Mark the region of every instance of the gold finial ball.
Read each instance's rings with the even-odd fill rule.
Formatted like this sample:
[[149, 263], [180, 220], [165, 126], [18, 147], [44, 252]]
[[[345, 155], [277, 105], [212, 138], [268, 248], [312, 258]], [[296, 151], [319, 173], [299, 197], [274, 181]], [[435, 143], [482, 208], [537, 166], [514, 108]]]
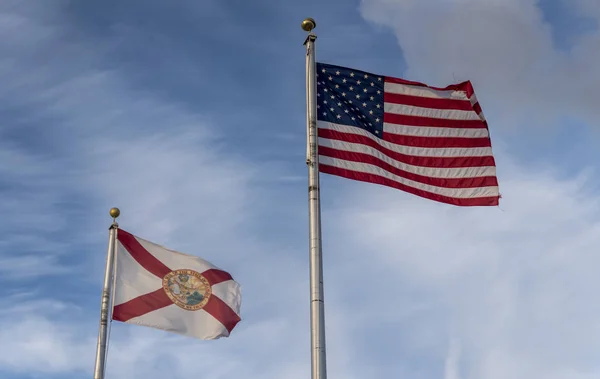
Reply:
[[120, 214], [120, 210], [117, 208], [111, 208], [109, 213], [112, 218], [118, 218]]
[[316, 23], [314, 19], [310, 18], [307, 18], [303, 20], [301, 25], [302, 29], [308, 32], [312, 31], [316, 26]]

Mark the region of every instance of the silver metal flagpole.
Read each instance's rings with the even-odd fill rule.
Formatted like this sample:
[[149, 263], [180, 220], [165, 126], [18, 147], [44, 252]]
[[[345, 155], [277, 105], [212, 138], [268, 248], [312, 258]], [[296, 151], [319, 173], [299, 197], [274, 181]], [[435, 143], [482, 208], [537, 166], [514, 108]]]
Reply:
[[309, 245], [311, 324], [311, 348], [312, 379], [326, 379], [326, 355], [325, 332], [324, 301], [323, 276], [320, 209], [319, 166], [317, 137], [316, 92], [316, 78], [315, 45], [316, 36], [312, 31], [316, 26], [316, 22], [311, 18], [306, 18], [301, 25], [303, 30], [309, 32], [304, 44], [306, 48], [306, 75], [307, 97], [307, 157], [306, 162], [308, 167], [309, 229]]
[[97, 348], [94, 375], [93, 379], [104, 379], [105, 369], [105, 364], [107, 349], [108, 327], [111, 299], [111, 290], [113, 271], [113, 264], [116, 245], [118, 225], [116, 221], [120, 214], [119, 208], [112, 208], [109, 215], [113, 218], [113, 222], [109, 229], [109, 241], [104, 280], [101, 301], [101, 306], [100, 323], [97, 344]]

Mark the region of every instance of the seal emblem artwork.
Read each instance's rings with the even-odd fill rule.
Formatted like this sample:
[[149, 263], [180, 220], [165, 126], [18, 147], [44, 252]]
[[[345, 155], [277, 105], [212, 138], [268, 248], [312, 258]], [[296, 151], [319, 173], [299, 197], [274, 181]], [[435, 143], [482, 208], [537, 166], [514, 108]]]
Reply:
[[163, 288], [168, 297], [178, 306], [186, 310], [193, 311], [201, 309], [206, 305], [212, 293], [211, 285], [208, 280], [199, 273], [195, 271], [187, 269], [181, 269], [172, 271], [163, 277]]

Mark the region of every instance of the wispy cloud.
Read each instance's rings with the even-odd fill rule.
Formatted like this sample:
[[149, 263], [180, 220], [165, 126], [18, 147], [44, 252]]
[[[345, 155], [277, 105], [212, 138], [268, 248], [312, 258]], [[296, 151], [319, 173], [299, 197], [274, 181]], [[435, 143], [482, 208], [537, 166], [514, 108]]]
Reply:
[[[4, 287], [0, 307], [0, 371], [5, 377], [79, 377], [92, 371], [98, 319], [99, 290], [105, 258], [109, 207], [121, 207], [120, 225], [131, 232], [174, 249], [201, 256], [233, 273], [243, 289], [242, 321], [227, 340], [201, 342], [129, 325], [113, 324], [108, 364], [109, 376], [134, 378], [191, 377], [307, 378], [310, 373], [306, 189], [302, 183], [304, 146], [296, 148], [297, 166], [286, 165], [272, 141], [302, 141], [305, 131], [282, 128], [279, 120], [250, 144], [233, 145], [228, 134], [266, 127], [265, 109], [286, 109], [280, 119], [289, 121], [288, 105], [272, 103], [289, 89], [281, 83], [303, 82], [301, 61], [296, 78], [288, 66], [273, 68], [290, 75], [267, 82], [230, 80], [227, 89], [236, 103], [226, 103], [239, 125], [223, 128], [222, 104], [204, 93], [204, 86], [215, 88], [210, 71], [194, 67], [192, 48], [223, 58], [236, 49], [234, 29], [222, 37], [228, 54], [194, 40], [193, 46], [182, 43], [180, 54], [161, 60], [176, 84], [186, 83], [193, 72], [194, 101], [139, 83], [136, 67], [150, 74], [153, 62], [112, 60], [116, 51], [144, 52], [143, 43], [166, 43], [158, 34], [148, 41], [135, 23], [120, 21], [111, 26], [114, 39], [72, 34], [62, 1], [34, 4], [13, 1], [0, 4], [0, 78], [0, 113], [5, 121], [0, 127], [0, 210], [0, 278]], [[500, 208], [456, 209], [418, 199], [390, 189], [323, 176], [323, 222], [328, 360], [330, 375], [347, 378], [392, 377], [463, 379], [586, 379], [598, 376], [600, 369], [593, 354], [600, 340], [594, 297], [597, 289], [595, 248], [600, 241], [599, 198], [594, 189], [593, 171], [575, 169], [566, 176], [553, 163], [520, 161], [510, 156], [512, 146], [500, 138], [495, 143], [504, 198]], [[463, 16], [467, 1], [440, 2], [436, 8], [417, 2], [363, 1], [361, 9], [366, 19], [395, 29], [408, 66], [407, 78], [443, 83], [468, 77], [476, 81], [487, 114], [511, 127], [529, 122], [530, 108], [552, 120], [567, 113], [590, 120], [597, 112], [585, 95], [594, 90], [594, 68], [585, 64], [593, 58], [595, 33], [579, 37], [569, 56], [555, 49], [538, 8], [529, 0], [472, 4], [471, 16]], [[255, 59], [262, 81], [270, 70], [264, 61], [283, 56], [272, 40]], [[241, 60], [224, 63], [219, 72], [241, 72], [249, 67]], [[233, 23], [243, 22], [239, 14], [218, 5], [216, 13]], [[329, 15], [341, 25], [356, 9], [340, 2], [343, 12]], [[365, 29], [353, 24], [327, 34]], [[253, 42], [245, 38], [240, 48], [251, 50]], [[253, 108], [263, 99], [271, 101], [263, 108]], [[357, 34], [369, 42], [380, 36]], [[236, 26], [235, 31], [244, 33], [248, 25]], [[593, 1], [586, 12], [595, 16]], [[515, 110], [504, 118], [503, 109]]]
[[445, 361], [444, 379], [460, 379], [460, 364], [459, 366], [460, 359], [460, 342], [457, 340], [451, 340], [448, 350], [448, 354]]
[[[302, 258], [284, 254], [294, 248], [255, 237], [254, 233], [268, 223], [262, 210], [272, 193], [258, 180], [256, 164], [248, 161], [243, 151], [231, 150], [214, 124], [204, 116], [174, 101], [168, 102], [152, 93], [130, 88], [122, 72], [88, 65], [90, 56], [101, 55], [90, 46], [62, 43], [49, 37], [60, 33], [59, 23], [50, 22], [52, 32], [36, 39], [53, 45], [56, 53], [74, 57], [68, 63], [71, 75], [55, 77], [63, 63], [50, 60], [32, 78], [27, 76], [27, 58], [35, 48], [36, 34], [14, 51], [14, 58], [26, 63], [11, 65], [3, 75], [12, 80], [11, 89], [28, 100], [5, 96], [10, 107], [21, 107], [26, 110], [3, 130], [7, 143], [24, 146], [3, 151], [6, 159], [2, 166], [8, 195], [22, 197], [21, 203], [12, 205], [18, 218], [9, 220], [21, 234], [21, 239], [13, 238], [12, 248], [3, 250], [2, 278], [17, 290], [6, 302], [13, 304], [2, 311], [0, 370], [26, 375], [78, 375], [92, 370], [97, 326], [97, 292], [104, 261], [108, 208], [118, 206], [122, 209], [121, 226], [141, 236], [188, 253], [200, 255], [231, 271], [247, 291], [242, 323], [236, 328], [236, 339], [208, 345], [151, 331], [115, 325], [111, 339], [109, 373], [126, 377], [162, 377], [166, 375], [192, 375], [201, 370], [209, 377], [222, 377], [234, 372], [252, 372], [261, 377], [303, 377], [288, 366], [264, 365], [275, 349], [281, 351], [280, 358], [307, 371], [308, 363], [299, 352], [304, 351], [306, 333], [296, 328], [305, 318], [302, 304], [304, 275], [292, 268]], [[24, 13], [17, 16], [22, 33], [34, 33], [27, 25], [38, 25], [37, 14]], [[36, 249], [20, 243], [23, 239], [31, 242], [40, 240], [41, 230], [54, 235], [54, 245], [42, 239]], [[51, 120], [53, 140], [46, 139], [47, 130], [39, 123], [43, 120]], [[287, 286], [268, 290], [269, 297], [262, 295], [274, 280], [285, 282]], [[18, 284], [24, 279], [35, 284], [24, 289]], [[299, 309], [291, 317], [282, 310]], [[55, 275], [55, 280], [43, 279], [39, 275]], [[18, 213], [16, 208], [24, 206], [31, 211]], [[292, 341], [300, 341], [295, 348], [285, 347]], [[11, 162], [19, 161], [26, 167], [22, 170]], [[16, 31], [7, 25], [8, 33]], [[60, 260], [64, 253], [69, 259]]]
[[[569, 115], [593, 124], [599, 113], [594, 100], [596, 90], [600, 87], [598, 66], [590, 63], [597, 60], [600, 51], [597, 47], [600, 31], [596, 27], [573, 39], [574, 45], [568, 54], [555, 47], [552, 37], [552, 24], [546, 23], [537, 0], [512, 0], [477, 2], [459, 0], [438, 2], [369, 0], [362, 0], [360, 9], [366, 20], [392, 28], [398, 39], [408, 66], [406, 77], [439, 85], [469, 79], [473, 81], [487, 116], [493, 116], [495, 129], [502, 128], [555, 124], [557, 116]], [[596, 17], [592, 9], [592, 2], [581, 1], [568, 4], [576, 14], [585, 14], [589, 17]]]
[[[403, 322], [399, 320], [387, 332], [388, 349], [397, 349], [406, 341], [433, 342], [422, 354], [434, 361], [443, 357], [448, 332], [452, 331], [461, 345], [461, 355], [452, 357], [453, 364], [464, 368], [464, 378], [500, 378], [506, 375], [517, 378], [568, 377], [586, 377], [586, 371], [596, 372], [600, 369], [588, 353], [597, 342], [596, 308], [591, 302], [599, 282], [593, 278], [598, 261], [593, 252], [598, 242], [598, 197], [574, 181], [558, 179], [552, 175], [535, 173], [512, 165], [504, 180], [506, 193], [502, 209], [453, 209], [418, 201], [385, 189], [366, 187], [355, 188], [356, 193], [341, 201], [338, 220], [344, 220], [334, 235], [345, 235], [347, 248], [331, 259], [351, 259], [357, 266], [362, 264], [362, 277], [377, 276], [377, 286], [384, 289], [371, 294], [372, 300], [392, 314], [410, 304], [426, 301], [441, 304], [437, 307], [423, 309], [418, 313], [427, 322]], [[402, 303], [390, 302], [400, 282], [411, 289], [417, 298], [400, 299]], [[381, 317], [366, 306], [361, 308], [366, 320]], [[377, 263], [366, 264], [367, 259]]]

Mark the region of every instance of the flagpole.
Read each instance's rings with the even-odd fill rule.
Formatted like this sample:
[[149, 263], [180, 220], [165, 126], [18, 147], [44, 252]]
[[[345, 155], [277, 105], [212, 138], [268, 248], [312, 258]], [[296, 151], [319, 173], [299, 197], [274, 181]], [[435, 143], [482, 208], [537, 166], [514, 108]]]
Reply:
[[109, 215], [114, 219], [109, 229], [109, 240], [105, 272], [104, 281], [101, 299], [101, 304], [100, 323], [98, 335], [96, 357], [94, 373], [94, 379], [104, 379], [107, 348], [108, 328], [111, 298], [111, 289], [112, 281], [114, 256], [116, 245], [118, 225], [116, 221], [120, 214], [119, 208], [112, 208]]
[[312, 31], [316, 26], [316, 22], [311, 18], [307, 18], [302, 23], [302, 29], [310, 33], [304, 43], [306, 50], [306, 78], [307, 100], [307, 157], [306, 161], [308, 168], [309, 228], [309, 250], [310, 284], [311, 334], [311, 379], [326, 379], [326, 355], [325, 332], [323, 273], [322, 255], [321, 224], [318, 146], [316, 106], [316, 77], [315, 44], [316, 36]]

